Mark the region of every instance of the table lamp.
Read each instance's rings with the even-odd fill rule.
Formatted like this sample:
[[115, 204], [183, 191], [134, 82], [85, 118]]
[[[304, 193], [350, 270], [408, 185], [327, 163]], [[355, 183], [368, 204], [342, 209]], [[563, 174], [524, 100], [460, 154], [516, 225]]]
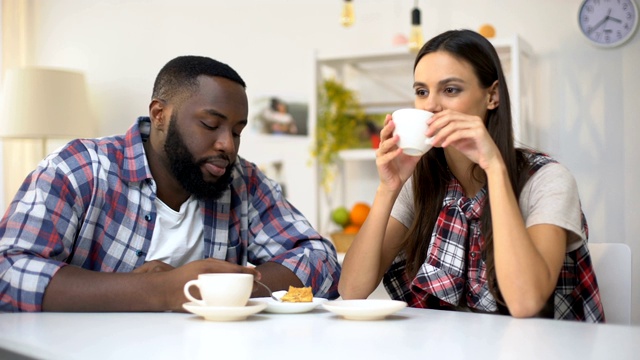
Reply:
[[10, 201], [22, 180], [47, 153], [47, 142], [54, 139], [69, 140], [78, 137], [94, 136], [95, 132], [95, 122], [90, 113], [84, 75], [78, 72], [65, 70], [31, 67], [7, 69], [0, 104], [0, 136], [5, 146], [3, 170], [4, 175], [5, 201]]
[[81, 136], [94, 136], [94, 123], [90, 116], [85, 82], [83, 73], [63, 70], [40, 68], [17, 68], [7, 70], [0, 105], [1, 110], [0, 125], [0, 138], [37, 139], [65, 138]]

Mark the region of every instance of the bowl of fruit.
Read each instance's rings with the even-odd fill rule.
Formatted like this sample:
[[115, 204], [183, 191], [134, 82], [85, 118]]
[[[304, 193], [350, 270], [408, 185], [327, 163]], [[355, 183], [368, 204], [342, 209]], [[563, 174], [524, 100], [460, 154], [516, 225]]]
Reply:
[[338, 253], [346, 253], [358, 232], [369, 214], [370, 207], [367, 203], [359, 202], [353, 205], [350, 210], [343, 206], [340, 206], [334, 209], [331, 213], [331, 218], [332, 222], [339, 226], [340, 229], [330, 234], [332, 240]]

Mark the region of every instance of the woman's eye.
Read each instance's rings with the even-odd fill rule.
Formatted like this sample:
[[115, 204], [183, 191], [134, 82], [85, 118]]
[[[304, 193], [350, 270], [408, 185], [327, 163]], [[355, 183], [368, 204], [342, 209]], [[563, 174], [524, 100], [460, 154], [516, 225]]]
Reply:
[[418, 96], [426, 96], [428, 95], [428, 91], [423, 89], [416, 89], [415, 91], [415, 95]]
[[449, 87], [445, 88], [444, 92], [448, 94], [456, 94], [460, 92], [460, 89], [453, 87]]

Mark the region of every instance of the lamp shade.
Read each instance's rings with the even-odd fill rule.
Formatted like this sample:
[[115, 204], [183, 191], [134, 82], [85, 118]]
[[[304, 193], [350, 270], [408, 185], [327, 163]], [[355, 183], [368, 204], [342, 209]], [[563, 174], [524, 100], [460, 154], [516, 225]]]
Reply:
[[28, 67], [7, 70], [0, 103], [0, 137], [9, 138], [34, 138], [43, 139], [85, 137], [93, 136], [95, 132], [95, 125], [89, 109], [85, 80], [82, 73], [72, 71], [53, 69]]

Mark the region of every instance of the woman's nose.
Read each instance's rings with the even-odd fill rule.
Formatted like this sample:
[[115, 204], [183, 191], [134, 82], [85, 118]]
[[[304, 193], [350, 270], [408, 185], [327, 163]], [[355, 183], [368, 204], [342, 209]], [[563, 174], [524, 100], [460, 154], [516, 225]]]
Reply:
[[425, 110], [430, 112], [435, 113], [442, 110], [442, 109], [436, 96], [434, 95], [429, 95], [428, 97], [415, 100], [415, 107], [419, 109]]

